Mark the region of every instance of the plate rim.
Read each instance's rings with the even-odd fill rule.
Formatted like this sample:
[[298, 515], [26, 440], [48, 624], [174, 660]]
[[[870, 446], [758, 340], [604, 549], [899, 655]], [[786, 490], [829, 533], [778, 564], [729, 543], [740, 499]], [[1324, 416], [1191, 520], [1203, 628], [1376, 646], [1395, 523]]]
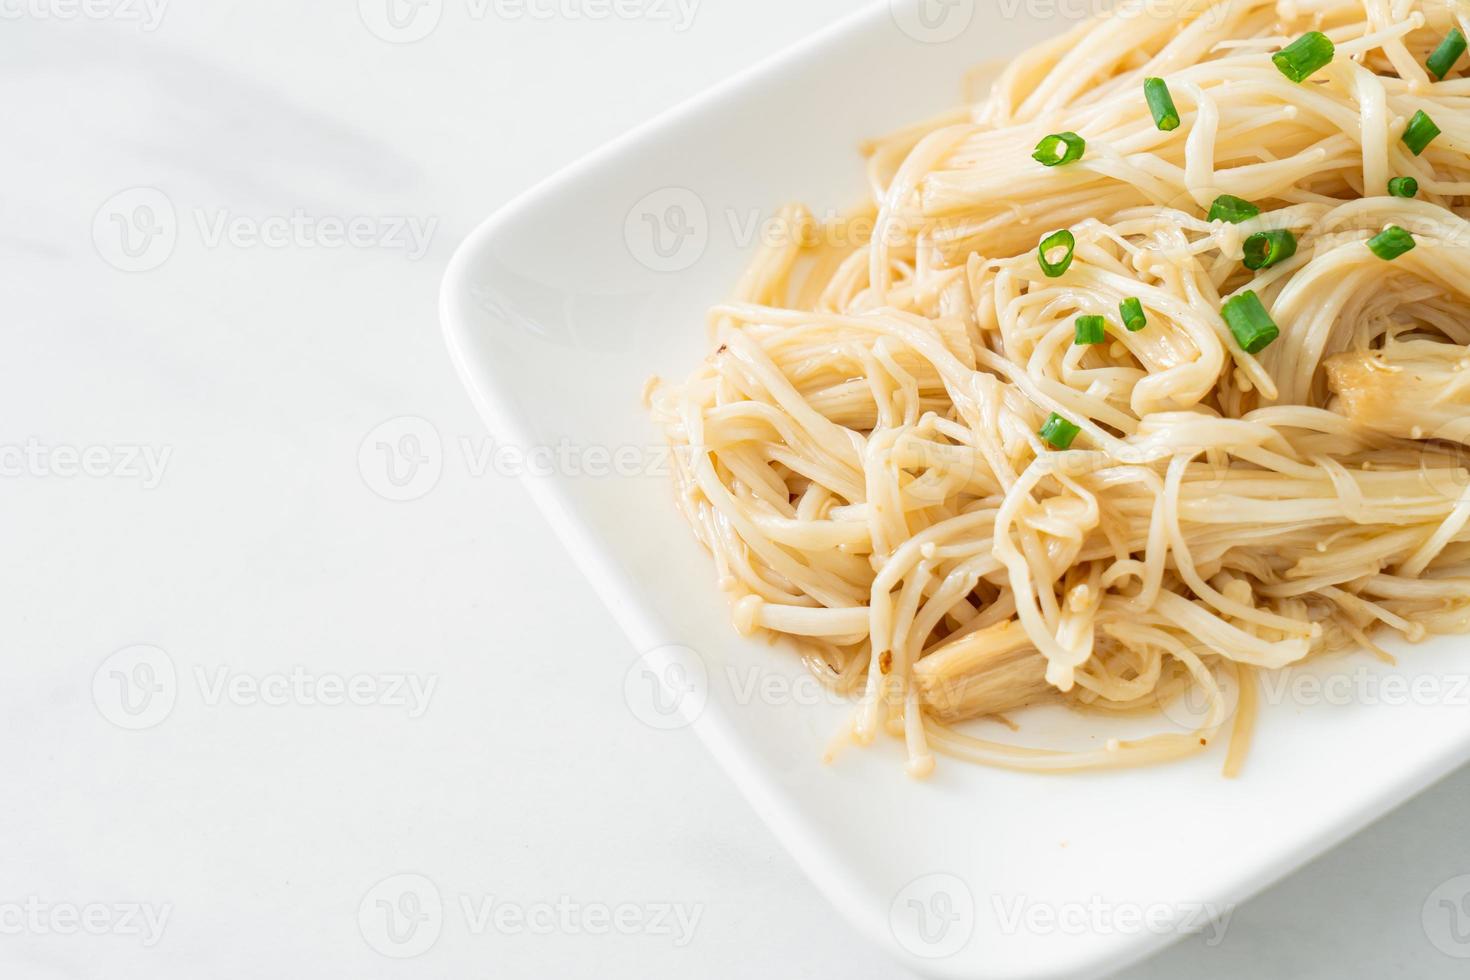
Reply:
[[[815, 51], [864, 29], [880, 17], [888, 17], [892, 0], [871, 0], [867, 5], [768, 55], [727, 78], [674, 104], [522, 191], [482, 220], [461, 242], [445, 268], [438, 301], [441, 330], [457, 374], [485, 425], [500, 436], [528, 445], [533, 441], [507, 397], [472, 363], [467, 336], [470, 318], [461, 314], [473, 261], [496, 239], [502, 229], [556, 195], [561, 187], [599, 169], [603, 163], [673, 124], [702, 114], [723, 98]], [[738, 735], [719, 706], [711, 703], [689, 727], [821, 894], [865, 937], [888, 936], [889, 923], [861, 897], [865, 890], [840, 857], [787, 803], [750, 754], [742, 749]], [[665, 643], [637, 609], [638, 598], [626, 588], [554, 481], [521, 475], [520, 482], [574, 562], [638, 653]], [[943, 970], [944, 963], [912, 959], [894, 942], [883, 942], [884, 950], [917, 971], [958, 980], [968, 973]]]

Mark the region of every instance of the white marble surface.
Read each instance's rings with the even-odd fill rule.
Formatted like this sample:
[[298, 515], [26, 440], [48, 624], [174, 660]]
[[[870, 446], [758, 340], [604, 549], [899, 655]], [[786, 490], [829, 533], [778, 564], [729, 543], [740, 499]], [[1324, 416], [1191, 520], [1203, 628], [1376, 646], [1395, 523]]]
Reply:
[[[891, 977], [899, 974], [832, 912], [688, 734], [652, 732], [629, 714], [619, 692], [632, 653], [513, 480], [481, 465], [488, 444], [441, 346], [434, 301], [443, 265], [469, 227], [520, 189], [664, 107], [857, 6], [856, 0], [718, 0], [633, 4], [651, 15], [626, 21], [599, 5], [429, 0], [437, 25], [415, 44], [388, 43], [427, 25], [410, 19], [394, 34], [378, 0], [266, 0], [20, 0], [0, 6], [6, 152], [0, 155], [0, 477], [5, 632], [0, 717], [7, 749], [0, 833], [0, 975], [28, 980], [301, 977]], [[1219, 948], [1187, 940], [1127, 977], [1463, 977], [1468, 967], [1427, 940], [1420, 913], [1438, 884], [1470, 870], [1470, 772], [1464, 772], [1237, 911]], [[377, 883], [399, 874], [425, 876], [445, 904], [434, 945], [412, 960], [378, 931]], [[394, 487], [370, 432], [404, 415], [424, 419], [442, 439], [442, 472], [434, 486]]]

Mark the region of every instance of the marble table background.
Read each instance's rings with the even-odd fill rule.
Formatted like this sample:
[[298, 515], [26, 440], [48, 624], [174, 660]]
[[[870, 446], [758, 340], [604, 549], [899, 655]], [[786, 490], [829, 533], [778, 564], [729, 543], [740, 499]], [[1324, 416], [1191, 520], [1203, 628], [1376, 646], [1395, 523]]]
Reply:
[[[619, 697], [631, 651], [513, 478], [484, 463], [497, 446], [475, 417], [441, 343], [434, 302], [443, 267], [465, 232], [513, 194], [647, 117], [857, 7], [858, 0], [634, 0], [631, 20], [592, 0], [424, 0], [387, 20], [387, 0], [2, 0], [0, 14], [3, 140], [0, 173], [0, 604], [6, 623], [0, 651], [0, 975], [25, 980], [231, 980], [235, 978], [890, 977], [901, 975], [827, 906], [691, 736], [643, 727]], [[1470, 870], [1470, 772], [1463, 772], [1236, 911], [1220, 947], [1189, 939], [1125, 975], [1132, 980], [1181, 977], [1463, 977], [1470, 963], [1428, 940], [1421, 916], [1435, 887]], [[430, 880], [446, 904], [434, 944], [413, 960], [392, 958], [370, 922], [380, 883], [403, 874]], [[408, 416], [440, 438], [438, 482], [406, 502], [372, 434]], [[541, 929], [515, 919], [560, 904], [580, 913]], [[685, 912], [687, 928], [655, 926], [660, 909]], [[626, 928], [595, 928], [596, 915], [627, 915]]]

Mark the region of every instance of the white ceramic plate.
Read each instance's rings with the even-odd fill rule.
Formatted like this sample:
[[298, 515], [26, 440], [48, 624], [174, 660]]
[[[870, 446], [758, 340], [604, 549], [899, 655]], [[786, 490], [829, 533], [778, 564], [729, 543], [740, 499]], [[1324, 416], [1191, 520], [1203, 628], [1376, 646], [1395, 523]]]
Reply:
[[[1272, 690], [1243, 779], [1220, 778], [1221, 747], [1185, 765], [1109, 774], [1041, 778], [944, 761], [929, 782], [908, 780], [896, 744], [848, 751], [829, 767], [819, 757], [847, 710], [816, 696], [794, 656], [735, 635], [710, 562], [679, 518], [640, 393], [648, 376], [682, 377], [705, 355], [704, 309], [728, 293], [744, 264], [759, 222], [783, 201], [803, 200], [819, 212], [851, 206], [864, 192], [857, 142], [953, 105], [964, 72], [1066, 28], [1027, 14], [1028, 4], [932, 3], [927, 19], [898, 1], [880, 4], [668, 114], [543, 184], [487, 221], [464, 244], [447, 274], [441, 306], [450, 348], [478, 407], [501, 440], [548, 448], [527, 484], [644, 658], [630, 667], [626, 692], [632, 711], [661, 728], [690, 723], [814, 880], [863, 932], [923, 973], [970, 978], [1087, 977], [1120, 968], [1203, 923], [1336, 843], [1470, 757], [1470, 720], [1457, 641], [1417, 648], [1394, 670], [1356, 656], [1316, 668], [1327, 686], [1300, 678]], [[1030, 738], [1087, 738], [1075, 718], [1046, 712], [1025, 719]], [[684, 693], [677, 713], [651, 691], [655, 676]]]

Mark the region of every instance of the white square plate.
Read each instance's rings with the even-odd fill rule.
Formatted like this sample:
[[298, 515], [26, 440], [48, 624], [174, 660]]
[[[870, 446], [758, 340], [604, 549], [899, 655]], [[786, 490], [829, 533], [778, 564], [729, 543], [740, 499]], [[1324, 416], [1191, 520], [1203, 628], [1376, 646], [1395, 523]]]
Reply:
[[[968, 978], [1088, 977], [1125, 966], [1296, 868], [1470, 758], [1470, 714], [1442, 678], [1464, 674], [1459, 640], [1414, 648], [1394, 670], [1357, 655], [1318, 667], [1355, 693], [1346, 700], [1294, 686], [1268, 702], [1242, 779], [1220, 777], [1221, 747], [1184, 765], [1095, 775], [1039, 776], [989, 770], [946, 759], [927, 783], [906, 778], [897, 745], [848, 750], [831, 766], [820, 757], [847, 710], [815, 696], [794, 656], [735, 634], [712, 565], [677, 513], [657, 447], [663, 445], [639, 398], [647, 377], [682, 378], [706, 355], [704, 310], [729, 293], [750, 253], [758, 221], [786, 201], [803, 200], [819, 213], [854, 205], [865, 192], [857, 143], [956, 104], [963, 73], [1066, 28], [1025, 14], [1027, 6], [954, 0], [947, 20], [921, 22], [883, 2], [649, 124], [548, 181], [488, 220], [462, 246], [447, 274], [441, 308], [450, 348], [481, 413], [502, 440], [556, 449], [527, 481], [539, 504], [645, 658], [628, 675], [629, 704], [652, 724], [677, 724], [644, 689], [655, 673], [689, 690], [682, 709], [705, 742], [814, 880], [863, 932], [923, 973]], [[1439, 694], [1407, 698], [1360, 694], [1391, 669], [1400, 681], [1426, 680]], [[1042, 713], [1027, 734], [1078, 735], [1075, 720]]]

